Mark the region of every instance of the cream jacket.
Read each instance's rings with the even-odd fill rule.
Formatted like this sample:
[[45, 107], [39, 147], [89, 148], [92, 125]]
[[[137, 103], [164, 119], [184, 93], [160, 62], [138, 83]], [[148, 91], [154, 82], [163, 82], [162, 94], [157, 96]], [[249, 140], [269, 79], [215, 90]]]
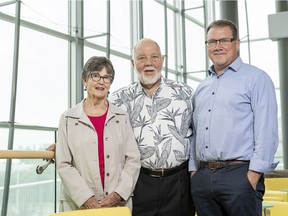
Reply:
[[85, 201], [94, 196], [98, 200], [115, 191], [125, 200], [124, 204], [132, 209], [132, 201], [131, 197], [140, 172], [140, 155], [129, 120], [128, 114], [110, 103], [104, 128], [104, 149], [105, 171], [105, 185], [103, 190], [100, 177], [98, 154], [98, 143], [97, 134], [92, 124], [83, 109], [83, 101], [79, 104], [63, 113], [60, 119], [58, 139], [56, 146], [56, 158], [57, 170], [62, 182], [60, 200], [60, 211], [67, 211], [81, 208]]

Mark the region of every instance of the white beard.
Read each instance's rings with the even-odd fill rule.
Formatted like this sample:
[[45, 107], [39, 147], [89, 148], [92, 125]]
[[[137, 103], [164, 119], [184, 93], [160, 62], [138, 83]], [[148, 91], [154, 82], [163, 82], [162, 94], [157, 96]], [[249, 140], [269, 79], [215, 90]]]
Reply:
[[150, 76], [146, 77], [144, 71], [142, 74], [138, 72], [137, 73], [138, 77], [141, 83], [143, 83], [145, 85], [151, 85], [155, 83], [159, 80], [161, 76], [161, 72], [157, 72], [153, 77]]

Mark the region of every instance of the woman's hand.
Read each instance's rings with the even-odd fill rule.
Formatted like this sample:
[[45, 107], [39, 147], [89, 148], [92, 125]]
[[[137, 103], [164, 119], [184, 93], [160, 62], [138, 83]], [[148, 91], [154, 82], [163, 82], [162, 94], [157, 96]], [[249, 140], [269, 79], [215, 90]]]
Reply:
[[[45, 151], [54, 151], [54, 158], [51, 158], [51, 160], [50, 162], [53, 164], [55, 163], [55, 158], [56, 144], [52, 144], [46, 148]], [[42, 159], [48, 161], [50, 160], [50, 159]]]
[[101, 200], [97, 202], [102, 206], [100, 207], [113, 207], [118, 206], [122, 199], [120, 195], [118, 193], [114, 192], [113, 192]]
[[90, 209], [101, 208], [101, 206], [95, 198], [95, 196], [93, 196], [89, 198], [83, 205], [84, 208], [86, 209]]
[[45, 149], [47, 151], [55, 151], [56, 149], [56, 144], [52, 144]]

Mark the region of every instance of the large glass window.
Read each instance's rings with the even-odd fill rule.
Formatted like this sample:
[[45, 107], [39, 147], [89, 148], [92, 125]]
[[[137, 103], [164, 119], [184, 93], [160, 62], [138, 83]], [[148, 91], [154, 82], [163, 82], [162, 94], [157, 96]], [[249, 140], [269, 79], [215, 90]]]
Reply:
[[21, 19], [25, 20], [32, 23], [36, 24], [40, 26], [55, 30], [63, 33], [67, 33], [69, 28], [67, 23], [68, 21], [68, 1], [62, 0], [57, 1], [45, 0], [21, 0], [22, 4], [21, 5]]
[[0, 67], [0, 101], [1, 105], [0, 118], [0, 122], [3, 121], [9, 121], [10, 107], [11, 94], [12, 82], [13, 62], [14, 40], [13, 41], [14, 35], [14, 25], [10, 23], [0, 20], [0, 29], [5, 29], [5, 34], [1, 34], [0, 45], [1, 52], [0, 53], [0, 62], [1, 60]]
[[132, 67], [130, 59], [125, 59], [115, 56], [111, 55], [111, 60], [114, 66], [115, 72], [115, 79], [112, 84], [110, 90], [111, 93], [118, 89], [130, 84], [132, 82], [131, 77], [131, 69]]
[[105, 1], [95, 0], [97, 1], [91, 0], [87, 0], [89, 1], [84, 1], [84, 27], [83, 29], [84, 37], [87, 37], [87, 40], [96, 44], [103, 47], [106, 47], [106, 38], [105, 34], [107, 33], [107, 2]]
[[[21, 28], [21, 38], [19, 50], [18, 83], [17, 93], [16, 118], [16, 122], [34, 125], [39, 125], [57, 127], [60, 115], [67, 107], [68, 102], [67, 98], [68, 92], [68, 51], [68, 42], [64, 40], [60, 40], [55, 37], [42, 33], [24, 28]], [[31, 45], [31, 41], [33, 41], [33, 46]], [[55, 95], [52, 98], [51, 95]]]
[[[13, 159], [12, 162], [10, 183], [9, 192], [8, 208], [7, 215], [12, 216], [33, 215], [42, 216], [46, 216], [54, 211], [55, 197], [58, 193], [60, 184], [59, 181], [55, 187], [55, 165], [48, 166], [42, 174], [36, 174], [36, 167], [45, 165], [47, 162], [40, 159]], [[52, 143], [55, 143], [55, 131], [39, 131], [24, 129], [16, 129], [15, 132], [14, 149], [21, 150], [43, 150]], [[6, 160], [0, 160], [0, 203], [2, 204], [3, 193], [4, 189], [4, 181]]]
[[130, 39], [131, 34], [130, 29], [131, 24], [130, 11], [130, 6], [131, 2], [130, 1], [122, 0], [112, 0], [110, 4], [111, 4], [111, 19], [110, 17], [111, 25], [111, 49], [116, 50], [119, 52], [126, 53], [124, 54], [130, 55], [131, 53], [131, 48], [130, 44], [131, 38]]
[[203, 29], [204, 28], [194, 23], [187, 21], [186, 26], [186, 53], [187, 69], [187, 73], [196, 77], [200, 79], [204, 79], [206, 75], [206, 52], [205, 37]]
[[146, 0], [148, 1], [143, 1], [143, 34], [145, 38], [150, 38], [154, 40], [158, 43], [161, 48], [162, 53], [166, 53], [165, 46], [165, 33], [164, 14], [164, 10], [163, 5], [162, 5], [155, 1], [151, 0]]

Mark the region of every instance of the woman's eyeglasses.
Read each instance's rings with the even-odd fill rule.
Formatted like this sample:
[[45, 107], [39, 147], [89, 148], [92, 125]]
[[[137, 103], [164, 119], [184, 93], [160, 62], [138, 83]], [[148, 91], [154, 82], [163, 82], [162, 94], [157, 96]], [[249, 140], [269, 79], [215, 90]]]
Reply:
[[109, 84], [113, 81], [114, 77], [110, 75], [101, 76], [99, 73], [91, 73], [90, 75], [91, 79], [95, 82], [99, 82], [102, 78], [103, 80], [103, 82]]

